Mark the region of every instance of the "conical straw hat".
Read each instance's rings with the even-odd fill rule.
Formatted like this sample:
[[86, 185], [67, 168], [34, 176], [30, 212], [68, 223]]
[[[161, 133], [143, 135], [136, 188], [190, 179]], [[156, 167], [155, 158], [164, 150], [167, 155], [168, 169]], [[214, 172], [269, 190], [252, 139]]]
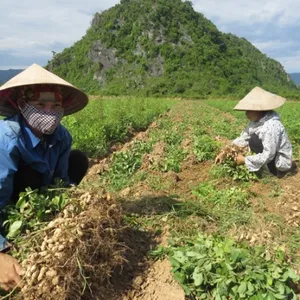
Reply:
[[6, 116], [10, 116], [14, 114], [19, 113], [16, 103], [20, 96], [20, 91], [23, 87], [27, 86], [38, 85], [50, 85], [59, 86], [63, 97], [63, 99], [71, 99], [68, 103], [68, 105], [64, 106], [64, 115], [72, 114], [82, 109], [88, 102], [88, 98], [86, 94], [69, 83], [58, 76], [50, 72], [36, 64], [33, 64], [22, 72], [17, 75], [0, 87], [0, 115]]
[[234, 108], [235, 110], [264, 111], [272, 110], [281, 106], [285, 103], [286, 99], [279, 96], [271, 93], [259, 87], [256, 87], [253, 89], [241, 100], [239, 102]]

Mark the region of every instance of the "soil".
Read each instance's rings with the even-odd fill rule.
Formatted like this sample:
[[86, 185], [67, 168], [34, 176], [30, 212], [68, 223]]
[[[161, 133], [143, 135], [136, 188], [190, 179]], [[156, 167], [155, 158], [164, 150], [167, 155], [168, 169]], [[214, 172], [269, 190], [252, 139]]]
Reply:
[[124, 300], [135, 300], [139, 299], [144, 300], [184, 300], [185, 298], [184, 292], [177, 282], [173, 278], [171, 271], [171, 267], [170, 263], [168, 259], [155, 261], [148, 271], [147, 276], [145, 280], [142, 279], [142, 277], [137, 277], [135, 280], [136, 290], [122, 298]]

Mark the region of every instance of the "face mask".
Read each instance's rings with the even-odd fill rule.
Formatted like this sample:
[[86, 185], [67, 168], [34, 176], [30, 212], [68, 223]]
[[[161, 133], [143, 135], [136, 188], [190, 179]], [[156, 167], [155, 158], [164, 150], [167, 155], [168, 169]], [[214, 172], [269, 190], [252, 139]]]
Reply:
[[55, 112], [53, 111], [49, 112], [45, 112], [41, 110], [40, 110], [33, 106], [26, 103], [24, 108], [20, 111], [29, 125], [33, 128], [44, 134], [48, 135], [53, 133], [54, 131], [60, 123], [62, 119], [63, 115], [63, 111], [59, 112]]

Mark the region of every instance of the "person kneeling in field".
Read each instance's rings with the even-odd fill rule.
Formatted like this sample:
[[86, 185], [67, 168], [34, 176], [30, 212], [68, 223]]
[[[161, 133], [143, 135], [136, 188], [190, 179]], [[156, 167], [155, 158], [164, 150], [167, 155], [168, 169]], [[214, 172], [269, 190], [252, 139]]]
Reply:
[[[245, 111], [246, 115], [250, 122], [247, 128], [241, 133], [240, 137], [236, 138], [232, 143], [239, 147], [247, 147], [256, 154], [244, 157], [242, 154], [238, 154], [236, 160], [237, 165], [245, 164], [249, 171], [254, 172], [260, 171], [262, 167], [267, 166], [269, 172], [276, 176], [281, 177], [283, 176], [294, 167], [292, 160], [292, 147], [284, 127], [280, 120], [279, 114], [272, 110], [284, 105], [285, 99], [281, 97], [266, 91], [258, 87], [256, 87], [248, 94], [236, 105], [234, 109]], [[221, 151], [215, 159], [215, 163], [222, 163], [224, 159], [224, 151]]]
[[[78, 150], [71, 150], [72, 138], [68, 131], [60, 124], [62, 117], [80, 111], [88, 102], [87, 95], [59, 77], [37, 65], [34, 64], [0, 87], [0, 114], [9, 118], [0, 121], [0, 212], [11, 202], [17, 201], [19, 193], [30, 187], [34, 189], [53, 184], [56, 178], [65, 182], [66, 186], [73, 184], [78, 185], [88, 170], [88, 159], [86, 155]], [[12, 289], [15, 285], [20, 283], [21, 268], [16, 259], [4, 253], [0, 253], [0, 287], [6, 290]], [[8, 246], [6, 239], [0, 235], [0, 252], [5, 251]]]

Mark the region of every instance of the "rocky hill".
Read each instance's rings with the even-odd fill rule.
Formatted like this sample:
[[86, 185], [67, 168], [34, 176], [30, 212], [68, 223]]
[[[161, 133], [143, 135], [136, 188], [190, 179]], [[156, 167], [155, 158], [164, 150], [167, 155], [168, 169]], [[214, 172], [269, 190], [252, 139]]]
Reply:
[[219, 96], [230, 95], [242, 96], [252, 88], [258, 85], [271, 91], [294, 97], [298, 95], [299, 91], [280, 63], [263, 54], [245, 39], [233, 35], [220, 32], [213, 23], [194, 10], [190, 1], [172, 0], [121, 0], [121, 3], [101, 13], [96, 13], [85, 36], [71, 47], [55, 55], [52, 60], [48, 62], [48, 68], [89, 93], [100, 92], [113, 95], [126, 94], [161, 95], [193, 97]]

